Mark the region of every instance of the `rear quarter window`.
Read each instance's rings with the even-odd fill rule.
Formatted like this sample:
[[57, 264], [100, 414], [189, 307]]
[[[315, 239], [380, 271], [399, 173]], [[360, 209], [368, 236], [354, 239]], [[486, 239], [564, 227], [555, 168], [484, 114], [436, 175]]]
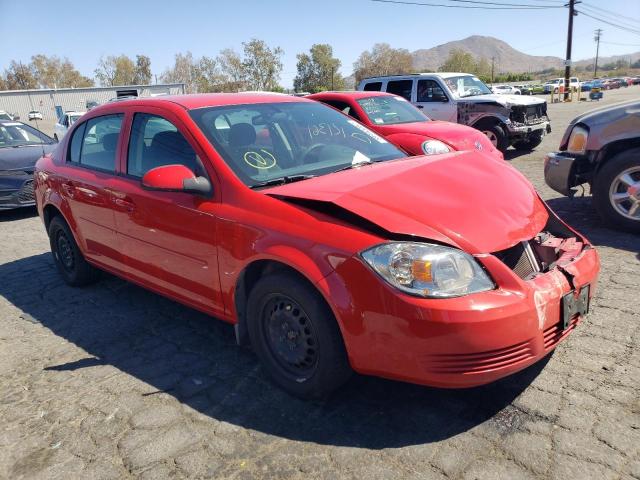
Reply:
[[363, 90], [366, 91], [381, 91], [382, 87], [382, 82], [370, 82], [365, 84]]

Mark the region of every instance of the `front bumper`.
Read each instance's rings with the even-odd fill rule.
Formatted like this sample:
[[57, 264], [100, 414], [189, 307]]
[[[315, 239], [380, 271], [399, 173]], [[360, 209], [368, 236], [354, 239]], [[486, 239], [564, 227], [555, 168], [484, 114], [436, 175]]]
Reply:
[[521, 370], [543, 358], [578, 325], [582, 318], [579, 314], [571, 317], [565, 329], [562, 316], [562, 297], [574, 291], [576, 296], [588, 284], [591, 297], [594, 293], [599, 269], [599, 259], [596, 251], [587, 245], [573, 260], [529, 280], [523, 280], [493, 255], [478, 256], [478, 260], [490, 271], [499, 289], [451, 299], [424, 299], [402, 294], [383, 282], [358, 258], [354, 257], [343, 262], [334, 272], [324, 279], [320, 286], [333, 302], [333, 307], [340, 324], [352, 367], [358, 372], [426, 385], [449, 388], [462, 388], [486, 384]]
[[543, 135], [551, 133], [551, 126], [550, 121], [546, 120], [538, 123], [532, 124], [523, 124], [511, 122], [507, 123], [507, 127], [510, 138], [518, 138], [527, 137], [533, 135]]
[[551, 152], [546, 155], [544, 161], [544, 175], [546, 184], [557, 192], [563, 195], [571, 197], [574, 193], [572, 189], [575, 185], [575, 166], [580, 157], [574, 156], [565, 152]]
[[0, 176], [0, 210], [5, 210], [31, 206], [35, 205], [33, 175], [17, 175], [15, 176]]

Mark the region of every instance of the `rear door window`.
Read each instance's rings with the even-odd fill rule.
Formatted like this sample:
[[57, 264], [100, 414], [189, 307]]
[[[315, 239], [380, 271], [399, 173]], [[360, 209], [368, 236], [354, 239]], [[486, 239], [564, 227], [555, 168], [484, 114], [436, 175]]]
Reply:
[[448, 100], [448, 99], [442, 88], [436, 81], [432, 80], [418, 80], [417, 97], [417, 102], [443, 102]]
[[69, 161], [77, 163], [86, 167], [111, 172], [115, 172], [116, 168], [116, 150], [121, 129], [123, 118], [123, 114], [114, 114], [93, 118], [82, 124], [75, 131], [71, 139], [68, 157]]
[[395, 94], [405, 98], [406, 100], [411, 101], [411, 93], [413, 84], [413, 80], [396, 80], [388, 82], [386, 91], [389, 93]]

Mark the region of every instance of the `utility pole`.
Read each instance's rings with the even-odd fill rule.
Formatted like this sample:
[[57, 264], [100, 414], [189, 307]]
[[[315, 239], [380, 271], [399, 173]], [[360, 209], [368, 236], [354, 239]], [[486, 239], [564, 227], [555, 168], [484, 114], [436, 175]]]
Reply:
[[492, 56], [491, 59], [492, 60], [491, 67], [491, 82], [493, 85], [494, 79], [494, 70], [495, 60], [495, 56]]
[[564, 101], [567, 101], [569, 97], [569, 92], [571, 69], [572, 35], [573, 37], [573, 18], [576, 14], [575, 9], [575, 3], [582, 3], [578, 0], [569, 0], [568, 5], [564, 5], [569, 7], [569, 17], [568, 26], [567, 45], [565, 67], [565, 84]]
[[334, 72], [335, 68], [333, 65], [331, 68], [331, 91], [335, 90], [334, 89]]
[[597, 78], [598, 59], [599, 57], [599, 48], [600, 40], [602, 33], [602, 29], [599, 28], [595, 30], [595, 35], [594, 39], [597, 43], [597, 48], [595, 60], [594, 73], [594, 78]]

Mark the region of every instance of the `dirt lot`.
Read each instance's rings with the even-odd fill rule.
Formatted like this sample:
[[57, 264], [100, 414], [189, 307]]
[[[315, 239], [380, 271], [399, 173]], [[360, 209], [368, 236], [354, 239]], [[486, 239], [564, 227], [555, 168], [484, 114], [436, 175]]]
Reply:
[[[554, 131], [533, 154], [507, 157], [526, 174], [558, 213], [589, 236], [600, 252], [603, 265], [599, 290], [590, 315], [547, 361], [490, 386], [466, 391], [446, 391], [358, 376], [326, 403], [306, 403], [289, 397], [267, 382], [251, 350], [236, 347], [231, 327], [110, 276], [88, 289], [74, 289], [63, 285], [53, 266], [43, 226], [31, 210], [0, 214], [0, 478], [77, 479], [140, 478], [406, 479], [475, 478], [498, 479], [554, 478], [640, 479], [640, 313], [636, 305], [640, 284], [640, 238], [608, 229], [596, 218], [589, 198], [561, 199], [543, 184], [542, 166], [543, 153], [556, 147], [569, 119], [597, 104], [576, 103], [549, 106]], [[607, 103], [638, 97], [640, 87], [605, 93]]]

